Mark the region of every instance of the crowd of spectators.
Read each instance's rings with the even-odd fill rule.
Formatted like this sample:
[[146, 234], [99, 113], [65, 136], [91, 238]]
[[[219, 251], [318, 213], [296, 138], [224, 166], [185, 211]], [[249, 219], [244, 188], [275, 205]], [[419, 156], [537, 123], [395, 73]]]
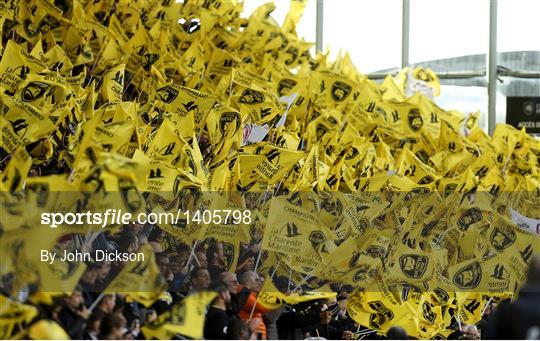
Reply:
[[[52, 305], [38, 305], [41, 314], [35, 320], [46, 319], [56, 321], [72, 339], [145, 339], [141, 326], [156, 321], [159, 315], [165, 312], [188, 295], [204, 291], [214, 291], [217, 295], [207, 308], [204, 326], [204, 339], [303, 339], [308, 338], [341, 339], [375, 339], [379, 338], [408, 339], [407, 333], [399, 326], [392, 327], [384, 337], [356, 323], [348, 315], [346, 307], [347, 298], [353, 290], [352, 286], [330, 284], [337, 294], [336, 298], [307, 301], [296, 305], [283, 304], [279, 309], [267, 310], [256, 300], [265, 279], [255, 268], [260, 249], [259, 243], [242, 244], [235, 271], [228, 271], [229, 262], [224, 255], [222, 243], [210, 239], [196, 243], [195, 250], [173, 239], [160, 229], [152, 226], [135, 225], [116, 234], [101, 233], [88, 244], [77, 235], [63, 240], [64, 247], [90, 249], [98, 248], [136, 251], [144, 244], [149, 244], [154, 251], [157, 267], [168, 283], [168, 289], [165, 295], [148, 308], [122, 294], [103, 294], [103, 290], [122, 268], [123, 264], [118, 262], [88, 262], [86, 269], [73, 293], [66, 297], [56, 297]], [[503, 338], [538, 338], [540, 318], [540, 262], [537, 257], [531, 264], [527, 281], [515, 303], [492, 304], [485, 309], [483, 319], [477, 325], [453, 324], [456, 332], [449, 337], [458, 339]], [[279, 277], [275, 282], [276, 286], [287, 294], [293, 290], [286, 280], [282, 284]], [[187, 338], [179, 334], [174, 337], [181, 339]], [[4, 282], [1, 289], [7, 289]], [[301, 286], [295, 290], [307, 289]]]

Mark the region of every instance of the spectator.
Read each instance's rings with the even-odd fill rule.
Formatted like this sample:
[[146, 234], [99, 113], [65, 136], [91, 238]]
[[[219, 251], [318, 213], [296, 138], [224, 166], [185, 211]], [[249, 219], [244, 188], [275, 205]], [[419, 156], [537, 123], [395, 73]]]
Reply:
[[221, 282], [217, 282], [210, 287], [210, 290], [217, 292], [218, 295], [211, 304], [206, 316], [204, 331], [204, 337], [207, 339], [225, 339], [229, 338], [228, 331], [228, 326], [230, 321], [230, 317], [226, 311], [231, 298], [229, 291], [225, 283]]
[[82, 338], [88, 340], [98, 340], [99, 335], [100, 333], [101, 323], [105, 315], [105, 314], [102, 310], [96, 309], [90, 315], [88, 319], [86, 324], [86, 328]]
[[248, 327], [244, 321], [239, 319], [232, 319], [229, 323], [228, 329], [227, 327], [229, 339], [234, 340], [246, 340], [250, 339], [250, 332]]
[[262, 314], [268, 311], [257, 301], [257, 296], [262, 286], [263, 279], [253, 271], [245, 271], [242, 276], [240, 282], [241, 287], [238, 296], [238, 305], [240, 308], [239, 315], [242, 320], [247, 321], [253, 321], [257, 322], [257, 328], [253, 331], [257, 334], [257, 338], [266, 339], [266, 327], [263, 321]]
[[459, 339], [468, 340], [479, 340], [480, 338], [480, 334], [478, 331], [477, 327], [475, 325], [463, 324], [457, 338]]
[[387, 335], [387, 339], [396, 340], [408, 340], [408, 335], [406, 331], [401, 327], [397, 326], [393, 326], [388, 330]]
[[115, 340], [120, 340], [124, 339], [124, 335], [126, 331], [125, 325], [126, 321], [124, 317], [121, 314], [113, 313], [111, 314], [106, 314], [103, 319], [101, 323], [101, 330], [100, 339]]
[[136, 252], [139, 248], [138, 239], [134, 231], [126, 231], [128, 232], [123, 232], [118, 238], [117, 242], [118, 246], [118, 250], [121, 252], [125, 252], [130, 253]]
[[168, 255], [165, 253], [161, 252], [155, 254], [156, 263], [161, 273], [167, 281], [172, 281], [174, 276], [172, 272], [169, 268], [170, 264], [170, 260]]
[[104, 314], [108, 314], [113, 313], [116, 305], [116, 298], [114, 294], [105, 294], [102, 298], [100, 302], [98, 304], [96, 308], [97, 310], [101, 310]]
[[65, 298], [65, 304], [59, 314], [59, 321], [61, 325], [70, 337], [74, 339], [81, 339], [86, 325], [86, 320], [90, 317], [90, 312], [84, 305], [82, 290], [81, 286], [77, 286], [69, 297]]
[[98, 263], [92, 262], [86, 262], [87, 267], [81, 278], [79, 282], [84, 297], [84, 301], [88, 304], [90, 304], [96, 299], [98, 290], [96, 283], [100, 271], [100, 267]]
[[540, 328], [540, 255], [536, 254], [533, 258], [529, 266], [526, 282], [519, 292], [518, 297], [513, 304], [505, 303], [499, 304], [496, 310], [490, 319], [487, 328], [485, 337], [489, 339], [515, 339], [538, 338], [538, 334], [534, 335]]
[[111, 262], [109, 261], [102, 261], [98, 271], [97, 276], [95, 283], [95, 285], [96, 291], [100, 291], [104, 290], [109, 283], [111, 279], [109, 275], [111, 271]]
[[314, 311], [318, 312], [319, 320], [303, 331], [307, 332], [312, 337], [321, 337], [327, 339], [350, 339], [352, 336], [352, 332], [336, 328], [331, 325], [332, 318], [334, 313], [339, 307], [335, 298], [331, 299], [311, 302]]
[[207, 264], [208, 262], [207, 268], [209, 272], [212, 281], [216, 281], [219, 275], [224, 271], [225, 271], [223, 253], [223, 248], [222, 243], [216, 242], [210, 244], [207, 250], [206, 254]]
[[192, 270], [190, 278], [191, 278], [191, 282], [192, 286], [191, 293], [196, 292], [200, 292], [204, 291], [209, 288], [210, 281], [210, 277], [208, 271], [204, 268], [194, 268], [196, 269]]
[[282, 306], [282, 307], [272, 310], [269, 311], [263, 314], [262, 315], [264, 324], [266, 327], [267, 339], [270, 340], [275, 340], [279, 339], [278, 331], [276, 322], [282, 313], [286, 306]]
[[224, 282], [228, 289], [231, 296], [231, 300], [229, 305], [227, 311], [230, 316], [238, 316], [239, 311], [238, 302], [238, 298], [237, 294], [239, 289], [239, 283], [237, 279], [237, 274], [230, 272], [223, 272], [218, 276], [218, 280]]
[[196, 259], [195, 258], [195, 263], [197, 263], [198, 267], [206, 269], [208, 265], [207, 258], [205, 251], [202, 249], [198, 249], [200, 250], [195, 251], [195, 255]]
[[319, 323], [321, 319], [319, 305], [317, 301], [303, 304], [299, 304], [294, 306], [287, 306], [279, 318], [276, 323], [278, 328], [279, 339], [302, 339], [305, 337], [302, 332], [303, 330]]
[[238, 282], [236, 274], [231, 272], [223, 272], [218, 276], [218, 280], [224, 282], [229, 290], [230, 294], [236, 294], [238, 291], [239, 282]]
[[180, 291], [187, 274], [187, 268], [186, 263], [187, 259], [184, 259], [180, 254], [176, 254], [169, 257], [170, 263], [169, 268], [173, 278], [169, 280], [169, 291]]

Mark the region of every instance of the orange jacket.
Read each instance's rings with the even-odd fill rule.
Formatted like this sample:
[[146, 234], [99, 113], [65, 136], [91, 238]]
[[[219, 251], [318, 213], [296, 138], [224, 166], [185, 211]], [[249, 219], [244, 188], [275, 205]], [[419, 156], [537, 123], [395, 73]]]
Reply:
[[268, 311], [268, 310], [261, 306], [257, 300], [257, 293], [253, 292], [250, 292], [249, 296], [244, 304], [240, 309], [239, 314], [240, 318], [247, 323], [249, 321], [252, 310], [253, 310], [252, 319], [257, 319], [260, 321], [255, 332], [262, 334], [262, 339], [266, 339], [266, 327], [263, 321], [262, 314]]

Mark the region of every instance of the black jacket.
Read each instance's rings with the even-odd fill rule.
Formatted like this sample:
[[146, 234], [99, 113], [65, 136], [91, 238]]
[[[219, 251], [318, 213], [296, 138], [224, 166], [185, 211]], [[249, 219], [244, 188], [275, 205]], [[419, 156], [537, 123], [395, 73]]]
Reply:
[[534, 327], [540, 328], [540, 287], [525, 286], [520, 292], [518, 299], [513, 304], [504, 303], [500, 304], [497, 309], [489, 319], [486, 334], [482, 336], [488, 339], [525, 339], [530, 337], [529, 333], [531, 333]]
[[81, 317], [75, 312], [66, 306], [62, 308], [59, 314], [59, 321], [61, 325], [67, 333], [72, 339], [81, 339], [83, 335], [86, 325], [86, 320]]

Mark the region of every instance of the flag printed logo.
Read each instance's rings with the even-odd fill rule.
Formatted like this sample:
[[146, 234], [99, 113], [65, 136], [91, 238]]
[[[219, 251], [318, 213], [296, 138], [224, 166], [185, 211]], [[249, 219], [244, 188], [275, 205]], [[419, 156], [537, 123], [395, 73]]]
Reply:
[[422, 306], [422, 314], [424, 318], [428, 321], [433, 324], [434, 323], [436, 318], [436, 314], [432, 311], [431, 306], [428, 302], [424, 302]]
[[510, 246], [515, 242], [516, 238], [514, 231], [497, 227], [495, 227], [492, 232], [490, 236], [490, 242], [492, 246], [496, 251], [501, 252]]
[[358, 262], [361, 255], [361, 253], [354, 250], [351, 258], [349, 262], [349, 268], [351, 269], [356, 267]]
[[449, 183], [451, 184], [447, 184], [444, 189], [444, 196], [447, 197], [453, 193], [454, 193], [457, 187], [457, 184], [453, 183]]
[[187, 155], [185, 165], [190, 169], [192, 174], [195, 176], [197, 175], [197, 170], [195, 162], [192, 154], [190, 150], [186, 150], [185, 152]]
[[323, 139], [322, 138], [329, 130], [326, 126], [322, 124], [318, 124], [316, 128], [316, 132], [317, 140]]
[[198, 108], [198, 106], [194, 101], [190, 101], [188, 102], [183, 104], [184, 108], [189, 112], [190, 111], [192, 111]]
[[325, 235], [322, 231], [318, 230], [319, 231], [312, 231], [309, 236], [309, 240], [311, 243], [313, 247], [316, 252], [320, 251], [321, 247], [326, 240], [326, 236]]
[[261, 118], [264, 118], [272, 114], [272, 109], [270, 108], [261, 108], [260, 110], [260, 114]]
[[465, 149], [474, 156], [477, 157], [479, 156], [479, 153], [477, 149], [467, 146], [466, 145]]
[[176, 142], [171, 142], [166, 146], [160, 149], [159, 153], [163, 156], [165, 156], [172, 155], [175, 147], [176, 146]]
[[360, 282], [364, 281], [369, 278], [369, 272], [370, 268], [369, 265], [365, 264], [361, 265], [360, 265], [353, 277], [353, 280], [356, 284], [356, 282]]
[[281, 228], [283, 234], [288, 237], [296, 237], [302, 234], [299, 233], [298, 226], [294, 223], [288, 223]]
[[25, 136], [27, 130], [28, 124], [25, 119], [17, 119], [13, 121], [9, 121], [13, 131], [14, 131], [17, 136], [21, 137], [21, 138]]
[[149, 71], [154, 63], [160, 58], [159, 54], [152, 53], [148, 53], [141, 56], [141, 63], [144, 70]]
[[346, 154], [345, 155], [345, 159], [347, 160], [351, 160], [355, 158], [359, 155], [359, 152], [357, 148], [353, 146], [354, 147], [352, 147], [348, 149]]
[[31, 38], [35, 37], [40, 33], [45, 33], [54, 28], [58, 27], [61, 23], [51, 15], [47, 14], [39, 21], [40, 22], [36, 25], [33, 24], [31, 19], [27, 18], [23, 20], [23, 28], [26, 34]]
[[418, 150], [415, 154], [424, 164], [429, 165], [430, 163], [429, 156], [427, 152], [425, 150], [421, 149], [422, 150]]
[[428, 184], [434, 181], [434, 178], [432, 176], [428, 175], [425, 176], [418, 181], [418, 184]]
[[267, 161], [275, 165], [279, 164], [280, 156], [280, 152], [278, 149], [274, 149], [272, 150], [266, 154], [266, 157]]
[[521, 255], [523, 261], [527, 264], [529, 263], [533, 254], [532, 244], [530, 244], [522, 251], [520, 251], [520, 255]]
[[124, 76], [122, 72], [121, 71], [117, 71], [114, 76], [112, 80], [118, 84], [118, 85], [123, 86], [124, 80]]
[[50, 191], [49, 186], [49, 184], [45, 183], [31, 183], [26, 186], [26, 190], [33, 193], [37, 194], [37, 198], [36, 200], [38, 207], [45, 207], [48, 201]]
[[224, 134], [228, 131], [230, 126], [232, 125], [234, 127], [233, 134], [237, 132], [240, 128], [241, 123], [241, 119], [239, 114], [235, 112], [223, 112], [219, 120], [219, 128], [221, 133]]
[[264, 102], [265, 98], [264, 94], [261, 92], [256, 90], [250, 89], [245, 89], [242, 94], [239, 100], [239, 103], [246, 104], [256, 104]]
[[475, 311], [479, 308], [481, 304], [478, 300], [474, 299], [467, 299], [465, 302], [464, 306], [467, 311], [469, 311], [469, 313], [474, 314]]
[[141, 113], [141, 118], [144, 123], [151, 126], [158, 126], [162, 123], [163, 119], [162, 114], [157, 111], [155, 111], [150, 114], [149, 112], [145, 111]]
[[434, 289], [434, 292], [437, 297], [438, 301], [442, 304], [444, 304], [448, 302], [450, 298], [449, 294], [444, 290], [438, 287]]
[[478, 208], [474, 207], [465, 211], [460, 217], [458, 220], [457, 224], [459, 229], [463, 231], [467, 231], [470, 225], [471, 225], [482, 220], [482, 214], [480, 210]]
[[149, 178], [151, 179], [156, 178], [163, 178], [163, 175], [161, 173], [161, 169], [159, 168], [154, 169], [150, 170]]
[[419, 132], [422, 127], [424, 122], [419, 110], [415, 108], [410, 110], [407, 116], [408, 122], [410, 129], [414, 132]]
[[299, 49], [293, 46], [290, 46], [286, 51], [286, 53], [290, 55], [290, 58], [285, 60], [285, 64], [287, 65], [291, 65], [297, 58], [299, 54]]
[[297, 83], [295, 80], [287, 78], [284, 78], [280, 80], [278, 84], [278, 91], [277, 91], [280, 97], [286, 95]]
[[365, 231], [369, 228], [369, 222], [368, 218], [364, 217], [363, 217], [359, 219], [357, 224], [355, 227], [359, 234], [362, 235], [363, 235]]
[[423, 276], [427, 269], [429, 260], [427, 256], [418, 255], [412, 254], [404, 254], [399, 259], [399, 264], [402, 271], [407, 277], [415, 279], [419, 279]]
[[352, 87], [346, 83], [339, 81], [335, 81], [332, 85], [331, 91], [331, 95], [332, 99], [336, 102], [341, 102], [345, 100], [349, 95], [351, 93]]
[[438, 224], [440, 222], [437, 220], [433, 221], [431, 221], [424, 225], [421, 231], [420, 235], [425, 238], [427, 238]]
[[159, 97], [157, 98], [163, 102], [168, 104], [172, 102], [178, 97], [179, 91], [169, 86], [164, 86], [166, 87], [161, 88], [156, 91], [156, 96]]
[[13, 71], [13, 73], [22, 79], [26, 79], [26, 76], [30, 71], [29, 67], [24, 65], [23, 65], [16, 67]]
[[403, 200], [406, 202], [409, 201], [416, 196], [426, 194], [430, 192], [429, 188], [423, 187], [416, 187], [418, 188], [414, 188], [404, 196]]
[[142, 206], [143, 201], [139, 194], [139, 193], [135, 185], [131, 180], [124, 178], [120, 178], [118, 182], [119, 189], [121, 194], [121, 197], [125, 207], [129, 209], [130, 212], [135, 212], [139, 210]]
[[44, 96], [50, 86], [47, 84], [42, 82], [34, 81], [35, 82], [31, 82], [27, 85], [25, 87], [22, 91], [21, 98], [22, 101], [27, 102], [31, 102], [36, 100]]
[[482, 277], [482, 270], [480, 265], [478, 261], [469, 264], [461, 269], [454, 275], [453, 279], [453, 283], [461, 289], [472, 289], [478, 286]]
[[377, 312], [371, 314], [369, 323], [371, 328], [377, 329], [381, 328], [387, 321], [391, 321], [394, 317], [393, 312], [389, 309], [380, 301], [371, 301], [373, 302], [368, 302], [368, 306]]
[[368, 255], [373, 258], [383, 258], [386, 253], [386, 249], [380, 246], [375, 245], [372, 245], [368, 246], [365, 252]]
[[223, 254], [225, 258], [225, 269], [230, 270], [233, 263], [234, 263], [235, 257], [235, 249], [233, 244], [226, 242], [222, 242], [223, 248]]
[[498, 264], [496, 264], [490, 277], [492, 277], [500, 280], [504, 280], [509, 278], [509, 274], [504, 265]]
[[54, 71], [60, 71], [64, 66], [64, 62], [58, 61], [57, 61], [50, 65], [49, 66], [49, 70]]

